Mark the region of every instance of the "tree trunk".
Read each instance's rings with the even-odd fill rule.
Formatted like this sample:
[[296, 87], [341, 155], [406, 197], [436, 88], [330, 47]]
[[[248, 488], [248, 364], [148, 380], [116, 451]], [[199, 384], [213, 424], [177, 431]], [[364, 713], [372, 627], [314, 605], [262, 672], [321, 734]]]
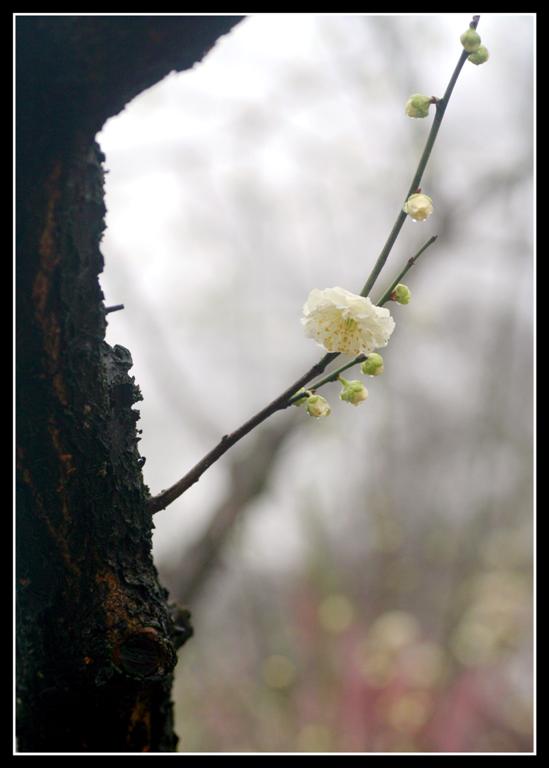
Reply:
[[142, 480], [136, 425], [140, 413], [131, 408], [141, 397], [129, 373], [131, 354], [121, 346], [109, 347], [104, 340], [106, 320], [98, 276], [104, 265], [99, 245], [104, 227], [102, 155], [93, 138], [108, 117], [120, 111], [129, 100], [173, 70], [186, 69], [201, 58], [219, 37], [239, 21], [240, 17], [61, 17], [19, 16], [16, 23], [17, 81], [17, 640], [18, 752], [99, 752], [170, 751], [176, 748], [170, 693], [177, 648], [190, 632], [182, 612], [175, 621], [164, 589], [159, 585], [151, 554], [152, 519], [144, 506], [149, 492]]

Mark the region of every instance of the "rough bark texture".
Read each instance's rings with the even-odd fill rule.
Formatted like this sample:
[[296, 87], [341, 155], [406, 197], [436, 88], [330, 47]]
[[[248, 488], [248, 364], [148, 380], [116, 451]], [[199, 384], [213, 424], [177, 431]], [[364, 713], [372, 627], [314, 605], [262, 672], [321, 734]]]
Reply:
[[134, 96], [173, 70], [185, 69], [201, 58], [219, 37], [239, 21], [239, 17], [24, 17], [16, 19], [17, 93], [17, 631], [18, 750], [22, 752], [170, 751], [176, 748], [170, 693], [177, 648], [189, 633], [184, 611], [174, 620], [151, 559], [151, 515], [146, 510], [147, 487], [143, 486], [136, 425], [139, 415], [132, 407], [141, 397], [130, 375], [131, 355], [122, 346], [109, 347], [104, 340], [106, 320], [98, 276], [104, 266], [99, 246], [104, 226], [102, 154], [94, 141], [95, 133]]

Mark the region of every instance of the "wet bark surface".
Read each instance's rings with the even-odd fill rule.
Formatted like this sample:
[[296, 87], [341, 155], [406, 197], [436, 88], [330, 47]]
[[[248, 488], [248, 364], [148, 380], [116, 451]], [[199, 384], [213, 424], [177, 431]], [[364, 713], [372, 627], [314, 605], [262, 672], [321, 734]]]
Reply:
[[149, 493], [142, 479], [137, 430], [139, 390], [129, 372], [132, 364], [129, 350], [105, 343], [106, 316], [98, 276], [104, 265], [99, 246], [104, 227], [103, 157], [93, 138], [108, 117], [119, 112], [127, 101], [174, 69], [186, 69], [200, 59], [219, 37], [240, 20], [236, 17], [18, 17], [17, 21], [17, 340], [17, 725], [19, 752], [170, 751], [176, 749], [170, 694], [177, 647], [190, 635], [187, 613], [170, 609], [151, 557], [152, 518], [145, 505]]

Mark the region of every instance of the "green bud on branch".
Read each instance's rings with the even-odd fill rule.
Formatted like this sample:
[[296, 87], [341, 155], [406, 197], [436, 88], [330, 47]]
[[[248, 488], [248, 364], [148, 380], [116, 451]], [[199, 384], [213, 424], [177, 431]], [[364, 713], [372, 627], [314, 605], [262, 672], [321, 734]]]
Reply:
[[477, 50], [481, 43], [481, 37], [473, 28], [469, 28], [461, 35], [460, 40], [464, 48], [467, 52], [471, 53]]
[[409, 288], [404, 284], [399, 283], [393, 290], [391, 294], [391, 299], [396, 302], [404, 305], [409, 303], [411, 299], [411, 292]]
[[361, 371], [364, 375], [375, 376], [381, 375], [384, 370], [384, 362], [383, 357], [379, 354], [374, 352], [369, 354], [366, 360], [361, 364]]
[[341, 400], [356, 406], [368, 397], [368, 391], [362, 382], [358, 380], [347, 381], [347, 380], [340, 376], [339, 379], [343, 385], [343, 389], [341, 391], [339, 396]]
[[480, 46], [476, 51], [468, 56], [468, 61], [476, 65], [484, 64], [489, 58], [489, 53], [488, 49], [484, 46]]
[[319, 395], [311, 395], [306, 402], [306, 410], [309, 415], [315, 418], [323, 417], [327, 416], [331, 413], [331, 409], [327, 400]]
[[413, 94], [408, 100], [405, 106], [405, 113], [412, 118], [424, 118], [428, 116], [430, 106], [433, 102], [433, 98], [422, 94]]

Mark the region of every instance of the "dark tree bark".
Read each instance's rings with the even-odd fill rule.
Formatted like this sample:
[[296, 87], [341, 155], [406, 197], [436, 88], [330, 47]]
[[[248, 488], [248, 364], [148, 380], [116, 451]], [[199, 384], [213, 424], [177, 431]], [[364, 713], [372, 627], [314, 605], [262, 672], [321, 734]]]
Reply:
[[23, 752], [97, 752], [170, 751], [176, 748], [170, 694], [177, 647], [191, 630], [177, 623], [157, 578], [151, 555], [152, 516], [145, 510], [148, 491], [142, 479], [134, 405], [141, 396], [128, 372], [132, 358], [125, 348], [105, 344], [105, 307], [97, 278], [104, 264], [99, 246], [104, 226], [102, 155], [93, 138], [108, 117], [119, 112], [129, 100], [173, 70], [189, 68], [238, 21], [240, 17], [23, 17], [16, 21], [17, 111], [17, 630], [18, 751]]

